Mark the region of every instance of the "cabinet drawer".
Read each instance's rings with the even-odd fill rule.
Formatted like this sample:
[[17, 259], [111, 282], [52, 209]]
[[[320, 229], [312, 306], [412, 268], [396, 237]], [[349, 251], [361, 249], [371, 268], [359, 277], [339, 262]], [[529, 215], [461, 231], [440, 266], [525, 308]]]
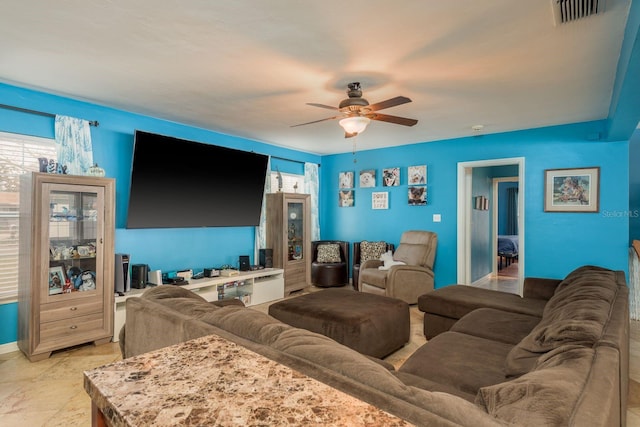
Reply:
[[66, 302], [62, 305], [57, 303], [53, 304], [46, 304], [41, 306], [40, 319], [40, 323], [45, 323], [82, 316], [95, 313], [102, 313], [103, 309], [103, 304], [102, 300], [95, 300], [91, 301], [86, 301], [75, 303]]
[[306, 281], [306, 271], [304, 267], [303, 268], [289, 269], [286, 270], [284, 275], [285, 281], [285, 286], [292, 284]]
[[78, 335], [82, 335], [92, 331], [103, 329], [103, 312], [98, 313], [45, 323], [41, 323], [40, 328], [40, 342], [44, 344], [48, 342], [61, 340]]

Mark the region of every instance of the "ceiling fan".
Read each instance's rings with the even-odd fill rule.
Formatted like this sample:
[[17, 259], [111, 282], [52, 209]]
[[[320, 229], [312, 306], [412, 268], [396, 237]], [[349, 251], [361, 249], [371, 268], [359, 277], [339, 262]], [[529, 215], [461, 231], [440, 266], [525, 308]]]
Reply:
[[307, 105], [338, 111], [342, 114], [314, 121], [290, 126], [295, 127], [316, 123], [329, 120], [340, 119], [339, 123], [345, 131], [345, 138], [353, 137], [364, 131], [371, 120], [375, 120], [408, 126], [414, 126], [418, 121], [413, 119], [377, 113], [377, 111], [411, 102], [411, 99], [401, 96], [396, 97], [380, 102], [371, 105], [366, 99], [362, 98], [362, 91], [359, 82], [348, 83], [348, 98], [341, 101], [338, 107], [315, 103], [307, 103]]

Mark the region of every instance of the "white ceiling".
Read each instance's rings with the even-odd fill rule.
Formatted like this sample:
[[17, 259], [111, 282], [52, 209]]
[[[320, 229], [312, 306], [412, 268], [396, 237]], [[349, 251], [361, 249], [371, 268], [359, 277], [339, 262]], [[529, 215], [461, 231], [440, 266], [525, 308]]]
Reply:
[[0, 81], [290, 148], [321, 154], [350, 152], [353, 140], [346, 139], [336, 120], [296, 127], [289, 126], [333, 116], [333, 111], [305, 105], [309, 102], [336, 105], [346, 97], [346, 83], [359, 81], [370, 104], [400, 95], [412, 98], [412, 102], [380, 112], [420, 120], [414, 128], [374, 121], [356, 140], [360, 150], [473, 135], [472, 125], [484, 124], [483, 134], [607, 118], [630, 0], [607, 0], [605, 13], [555, 27], [551, 0], [464, 0], [448, 1], [404, 0], [299, 1], [275, 0], [192, 1], [164, 0], [20, 0], [4, 6], [0, 18]]

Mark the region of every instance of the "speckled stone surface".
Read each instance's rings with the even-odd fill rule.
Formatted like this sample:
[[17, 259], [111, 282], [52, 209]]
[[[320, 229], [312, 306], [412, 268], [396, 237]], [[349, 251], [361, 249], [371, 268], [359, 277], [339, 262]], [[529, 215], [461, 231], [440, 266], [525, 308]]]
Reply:
[[218, 336], [210, 335], [84, 372], [84, 386], [92, 401], [103, 413], [108, 423], [114, 426], [182, 425], [209, 426], [280, 426], [284, 425], [327, 426], [406, 426], [410, 424], [360, 400]]

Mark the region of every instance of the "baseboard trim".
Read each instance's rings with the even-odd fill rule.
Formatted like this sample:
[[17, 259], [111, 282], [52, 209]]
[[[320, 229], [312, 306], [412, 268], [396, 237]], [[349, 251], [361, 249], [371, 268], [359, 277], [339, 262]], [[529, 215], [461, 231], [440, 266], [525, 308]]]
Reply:
[[11, 343], [1, 344], [0, 347], [0, 354], [4, 354], [16, 351], [20, 350], [19, 349], [17, 343], [18, 342], [9, 342]]
[[488, 273], [487, 275], [475, 281], [470, 285], [472, 286], [479, 287], [489, 282], [493, 276], [493, 274], [492, 273]]

